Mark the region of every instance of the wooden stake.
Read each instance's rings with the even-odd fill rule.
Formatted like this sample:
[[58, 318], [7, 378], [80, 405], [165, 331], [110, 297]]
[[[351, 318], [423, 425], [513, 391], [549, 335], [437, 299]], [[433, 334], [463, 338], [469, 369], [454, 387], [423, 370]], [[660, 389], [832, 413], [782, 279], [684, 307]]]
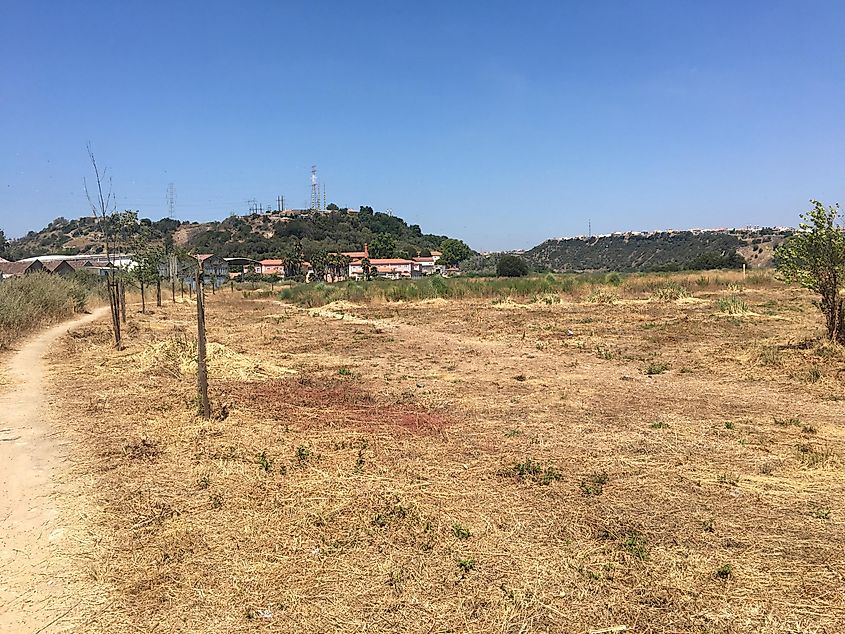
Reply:
[[203, 418], [210, 419], [210, 406], [208, 396], [207, 363], [206, 354], [206, 335], [204, 301], [203, 278], [202, 264], [200, 262], [197, 272], [196, 280], [197, 288], [197, 319], [198, 339], [197, 356], [198, 370], [197, 375], [200, 412]]

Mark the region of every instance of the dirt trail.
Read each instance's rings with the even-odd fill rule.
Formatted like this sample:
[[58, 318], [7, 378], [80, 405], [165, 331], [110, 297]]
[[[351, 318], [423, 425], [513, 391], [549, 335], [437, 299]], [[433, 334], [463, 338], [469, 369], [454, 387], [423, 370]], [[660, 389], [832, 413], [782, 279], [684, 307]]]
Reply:
[[65, 591], [67, 567], [57, 555], [57, 546], [64, 532], [59, 523], [57, 505], [54, 497], [58, 492], [54, 477], [65, 458], [61, 440], [52, 432], [49, 405], [45, 389], [45, 366], [43, 357], [53, 342], [71, 328], [93, 321], [105, 313], [107, 308], [99, 308], [92, 313], [54, 327], [25, 341], [7, 363], [7, 376], [11, 385], [0, 397], [0, 632], [23, 633], [62, 631], [61, 620], [74, 606], [74, 599]]

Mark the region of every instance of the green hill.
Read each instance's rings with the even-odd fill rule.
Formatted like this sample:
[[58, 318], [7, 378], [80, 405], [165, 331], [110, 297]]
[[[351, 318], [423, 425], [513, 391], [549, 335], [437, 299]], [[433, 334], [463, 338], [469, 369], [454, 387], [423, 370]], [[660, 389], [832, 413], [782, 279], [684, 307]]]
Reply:
[[[220, 222], [197, 223], [166, 219], [156, 221], [141, 219], [141, 224], [146, 225], [154, 241], [166, 241], [199, 253], [215, 253], [225, 257], [243, 256], [258, 259], [283, 257], [300, 251], [306, 259], [319, 253], [360, 250], [364, 243], [371, 243], [381, 234], [389, 236], [394, 244], [393, 255], [397, 257], [412, 257], [439, 248], [447, 236], [423, 233], [419, 225], [409, 225], [399, 217], [374, 211], [369, 207], [362, 207], [360, 211], [305, 212], [297, 215], [287, 215], [277, 212], [244, 216], [232, 216]], [[93, 217], [70, 220], [58, 218], [40, 231], [32, 231], [22, 238], [10, 241], [5, 252], [8, 260], [54, 253], [63, 254], [98, 253], [103, 249]]]
[[560, 272], [575, 271], [666, 271], [741, 267], [743, 263], [759, 268], [771, 265], [773, 250], [788, 233], [772, 229], [726, 231], [682, 231], [616, 234], [607, 236], [568, 238], [548, 240], [524, 253], [524, 258], [536, 269]]

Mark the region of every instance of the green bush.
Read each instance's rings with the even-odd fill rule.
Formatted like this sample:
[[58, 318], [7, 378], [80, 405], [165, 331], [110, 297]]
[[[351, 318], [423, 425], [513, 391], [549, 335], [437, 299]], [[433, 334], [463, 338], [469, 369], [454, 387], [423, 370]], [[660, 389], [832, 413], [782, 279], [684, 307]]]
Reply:
[[522, 277], [527, 276], [529, 272], [528, 265], [519, 257], [511, 255], [504, 255], [499, 260], [496, 267], [496, 273], [498, 277]]

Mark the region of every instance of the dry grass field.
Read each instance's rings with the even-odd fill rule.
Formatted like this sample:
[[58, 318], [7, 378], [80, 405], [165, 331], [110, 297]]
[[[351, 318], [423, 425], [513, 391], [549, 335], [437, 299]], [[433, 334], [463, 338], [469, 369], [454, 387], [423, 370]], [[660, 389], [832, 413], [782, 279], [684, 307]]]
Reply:
[[131, 316], [125, 351], [112, 351], [106, 323], [81, 328], [63, 339], [51, 358], [54, 396], [77, 447], [71, 474], [82, 487], [73, 511], [80, 518], [78, 567], [98, 594], [86, 597], [70, 616], [85, 632], [561, 632], [832, 633], [845, 631], [845, 428], [842, 424], [844, 351], [821, 341], [822, 321], [808, 294], [760, 275], [744, 282], [739, 274], [723, 274], [640, 278], [540, 298], [433, 300], [415, 302], [335, 303], [312, 309], [225, 292], [207, 296], [213, 421], [195, 415], [194, 305], [186, 302]]

